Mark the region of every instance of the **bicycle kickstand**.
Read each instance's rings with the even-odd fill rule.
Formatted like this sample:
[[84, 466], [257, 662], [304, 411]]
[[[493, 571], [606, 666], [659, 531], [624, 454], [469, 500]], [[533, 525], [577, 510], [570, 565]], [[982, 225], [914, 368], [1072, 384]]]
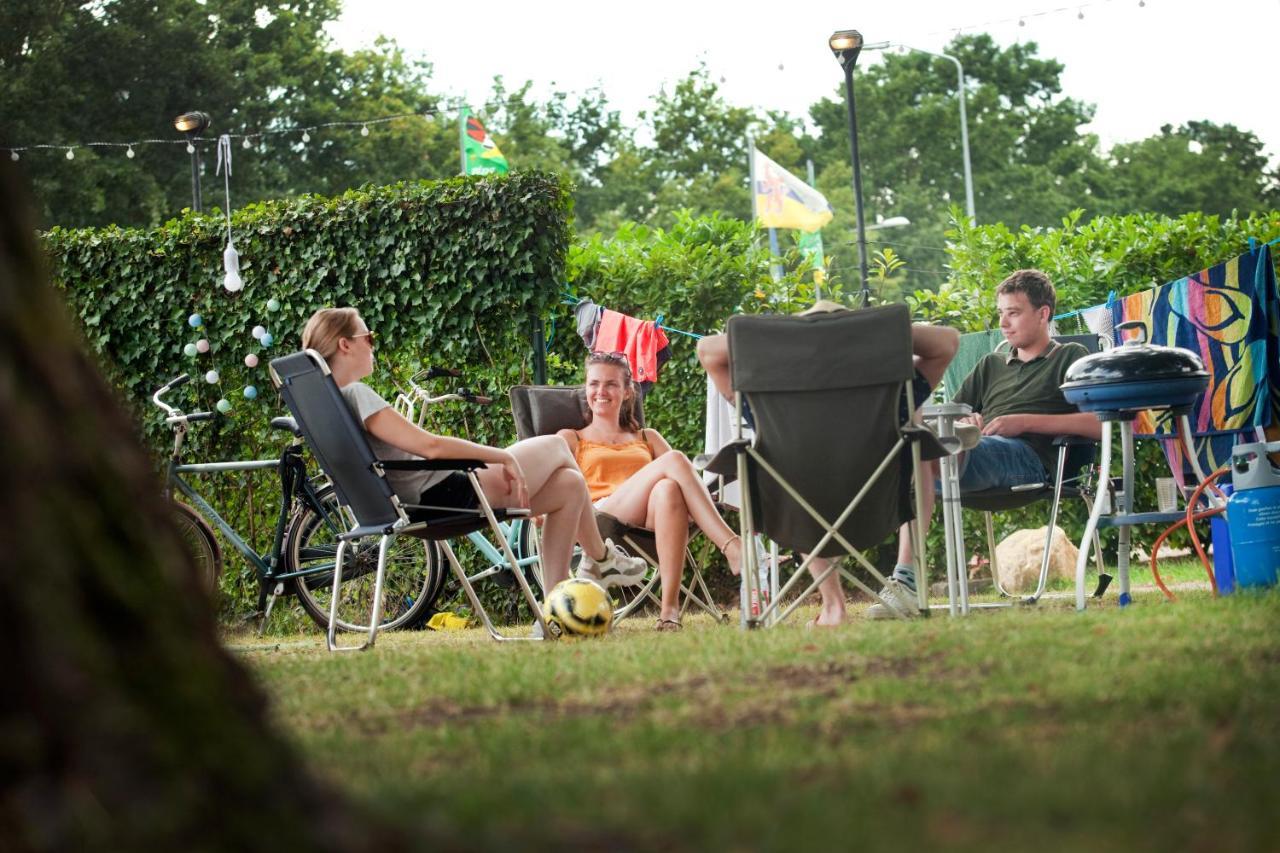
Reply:
[[276, 600], [284, 591], [284, 584], [278, 581], [273, 590], [266, 600], [266, 604], [260, 624], [258, 632], [259, 637], [264, 636], [272, 609]]

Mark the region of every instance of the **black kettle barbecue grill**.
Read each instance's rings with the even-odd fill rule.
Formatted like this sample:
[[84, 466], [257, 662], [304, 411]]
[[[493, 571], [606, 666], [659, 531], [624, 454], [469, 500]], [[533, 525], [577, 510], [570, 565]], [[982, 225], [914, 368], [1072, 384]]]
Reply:
[[1132, 420], [1138, 411], [1150, 409], [1171, 408], [1177, 414], [1189, 412], [1208, 385], [1209, 377], [1198, 355], [1184, 348], [1155, 345], [1145, 342], [1145, 326], [1140, 321], [1121, 323], [1120, 328], [1138, 328], [1143, 334], [1117, 347], [1083, 357], [1070, 366], [1061, 387], [1066, 399], [1082, 411], [1096, 413], [1102, 420]]
[[[1088, 554], [1087, 545], [1099, 525], [1119, 528], [1117, 567], [1120, 606], [1130, 603], [1129, 563], [1131, 525], [1175, 521], [1183, 516], [1182, 512], [1133, 513], [1134, 479], [1134, 443], [1132, 421], [1141, 410], [1170, 409], [1177, 420], [1179, 439], [1199, 482], [1205, 479], [1192, 446], [1189, 415], [1208, 385], [1209, 377], [1200, 358], [1188, 349], [1147, 344], [1144, 323], [1130, 321], [1119, 325], [1120, 329], [1140, 329], [1143, 334], [1117, 347], [1081, 358], [1070, 366], [1061, 387], [1066, 400], [1082, 411], [1094, 413], [1102, 423], [1101, 454], [1099, 485], [1081, 544], [1076, 569], [1076, 609], [1085, 610], [1084, 577]], [[1122, 488], [1116, 495], [1114, 509], [1103, 515], [1111, 457], [1111, 423], [1120, 422], [1122, 454]], [[1101, 596], [1110, 579], [1102, 576], [1095, 597]]]

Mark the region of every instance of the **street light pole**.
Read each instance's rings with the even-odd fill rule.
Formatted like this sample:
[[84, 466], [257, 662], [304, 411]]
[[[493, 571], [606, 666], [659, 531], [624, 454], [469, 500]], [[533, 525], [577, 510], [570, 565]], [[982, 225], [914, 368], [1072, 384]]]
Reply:
[[845, 73], [850, 136], [856, 223], [862, 304], [868, 306], [870, 298], [868, 264], [859, 153], [853, 78], [853, 73], [857, 58], [863, 46], [863, 37], [855, 29], [835, 32], [829, 39], [829, 46]]
[[187, 136], [189, 149], [191, 153], [193, 210], [197, 212], [202, 211], [202, 201], [200, 171], [199, 136], [210, 126], [210, 118], [205, 112], [193, 111], [181, 115], [174, 119], [175, 129]]

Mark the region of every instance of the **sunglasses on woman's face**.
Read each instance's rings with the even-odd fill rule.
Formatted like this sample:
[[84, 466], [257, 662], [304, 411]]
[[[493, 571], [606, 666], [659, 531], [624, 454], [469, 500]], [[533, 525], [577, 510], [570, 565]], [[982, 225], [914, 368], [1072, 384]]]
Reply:
[[375, 333], [371, 331], [366, 331], [366, 332], [350, 336], [351, 340], [368, 337], [368, 342], [371, 348], [375, 345]]

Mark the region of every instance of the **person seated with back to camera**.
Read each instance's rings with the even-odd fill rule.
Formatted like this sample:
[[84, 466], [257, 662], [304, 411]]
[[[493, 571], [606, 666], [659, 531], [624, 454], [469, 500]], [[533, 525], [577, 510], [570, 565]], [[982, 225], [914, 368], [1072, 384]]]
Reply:
[[[1039, 270], [1023, 269], [1010, 274], [996, 289], [1000, 328], [1011, 349], [984, 356], [964, 381], [953, 400], [971, 406], [972, 414], [958, 420], [958, 424], [970, 424], [982, 433], [975, 446], [960, 454], [960, 493], [1051, 482], [1048, 471], [1057, 465], [1053, 437], [1068, 435], [1097, 440], [1101, 437], [1101, 422], [1092, 413], [1083, 413], [1065, 399], [1060, 387], [1071, 364], [1088, 353], [1080, 343], [1054, 341], [1050, 333], [1057, 295], [1049, 277]], [[904, 525], [900, 535], [898, 564], [880, 596], [905, 615], [919, 615], [914, 562], [908, 530]], [[926, 463], [921, 489], [925, 499], [924, 523], [926, 530], [932, 513], [938, 476], [937, 461]], [[884, 604], [875, 604], [866, 612], [871, 619], [895, 616]]]
[[[703, 481], [686, 455], [673, 449], [658, 431], [640, 426], [635, 413], [636, 388], [626, 356], [620, 353], [591, 353], [586, 360], [585, 390], [590, 420], [582, 430], [563, 429], [557, 434], [568, 446], [583, 473], [594, 505], [623, 523], [654, 530], [661, 587], [661, 612], [655, 628], [661, 631], [680, 630], [679, 594], [691, 519], [725, 555], [734, 574], [740, 571], [742, 557], [741, 538], [722, 520]], [[580, 569], [579, 576], [594, 577], [592, 568]]]
[[[629, 555], [599, 535], [585, 481], [563, 439], [555, 436], [541, 436], [521, 441], [503, 450], [459, 438], [434, 434], [411, 423], [362, 381], [374, 370], [374, 335], [354, 307], [320, 309], [308, 320], [302, 335], [302, 346], [323, 356], [346, 403], [365, 430], [374, 455], [380, 460], [432, 459], [477, 459], [487, 464], [476, 472], [482, 490], [493, 507], [530, 509], [533, 514], [544, 516], [541, 550], [543, 580], [547, 591], [567, 577], [575, 541], [584, 549], [584, 564], [604, 585], [633, 585], [641, 582], [648, 568], [643, 559]], [[389, 484], [402, 503], [475, 509], [480, 505], [467, 475], [456, 471], [415, 471], [391, 469], [384, 473]]]
[[[933, 388], [938, 384], [959, 347], [959, 333], [949, 327], [915, 323], [911, 331], [914, 374], [912, 385], [913, 402], [917, 410], [930, 398]], [[732, 403], [735, 396], [727, 334], [703, 336], [697, 343], [697, 356], [716, 388], [725, 399]], [[846, 617], [845, 597], [838, 571], [831, 571], [818, 587], [821, 601], [819, 612], [811, 624], [820, 627], [832, 627], [842, 624]], [[799, 312], [799, 316], [817, 313], [851, 310], [844, 306], [827, 300], [820, 300], [810, 309]], [[823, 576], [831, 565], [831, 559], [816, 557], [810, 562], [810, 571], [815, 579]], [[902, 416], [906, 417], [905, 397], [902, 404]]]

